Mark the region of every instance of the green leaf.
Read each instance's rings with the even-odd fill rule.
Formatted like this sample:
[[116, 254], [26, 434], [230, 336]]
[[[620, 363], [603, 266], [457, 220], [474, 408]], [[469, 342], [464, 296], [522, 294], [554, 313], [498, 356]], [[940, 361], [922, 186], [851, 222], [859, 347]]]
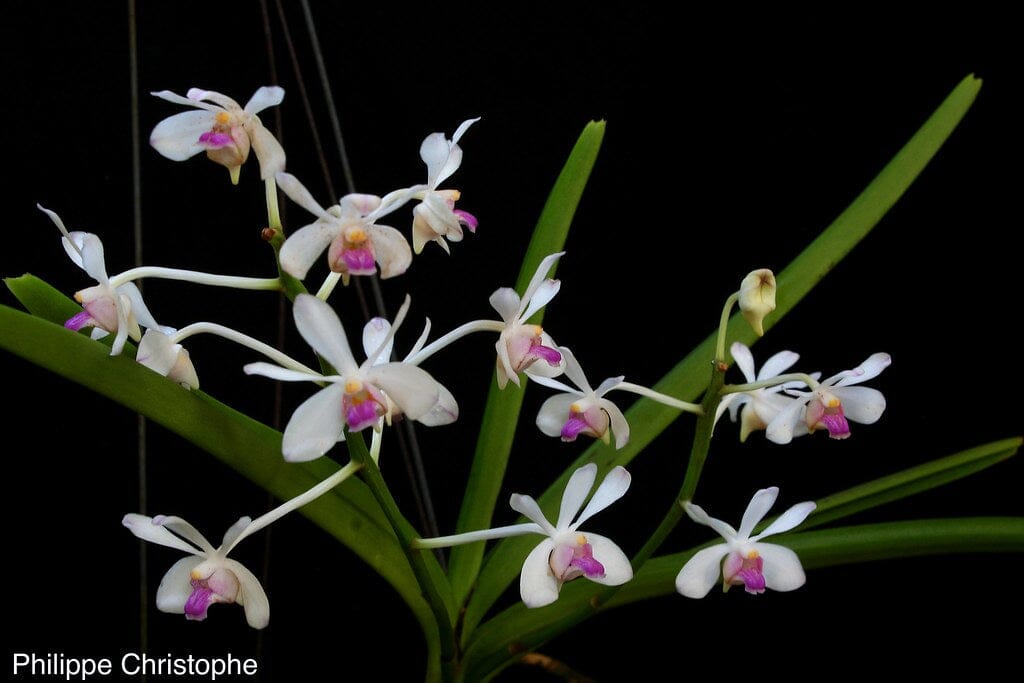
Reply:
[[846, 516], [952, 482], [989, 467], [1014, 455], [1022, 444], [1022, 439], [1018, 437], [985, 444], [896, 473], [877, 479], [818, 500], [815, 512], [801, 526], [801, 530], [824, 524]]
[[[457, 524], [458, 532], [483, 528], [490, 525], [496, 500], [499, 494], [514, 436], [525, 391], [511, 383], [503, 390], [498, 389], [496, 381], [492, 379], [473, 462]], [[605, 125], [603, 121], [587, 123], [557, 179], [541, 213], [519, 273], [516, 290], [523, 292], [544, 257], [562, 250], [574, 215], [601, 146]], [[470, 590], [478, 572], [483, 554], [482, 543], [454, 547], [450, 560], [450, 574], [453, 592], [458, 604], [462, 604]], [[530, 319], [539, 325], [544, 311], [542, 311]]]
[[[1024, 517], [985, 518], [972, 518], [917, 520], [847, 527], [798, 533], [774, 538], [772, 542], [789, 547], [798, 553], [804, 567], [809, 569], [896, 558], [971, 553], [1024, 553]], [[530, 610], [519, 604], [506, 610], [480, 628], [465, 656], [464, 680], [484, 680], [515, 661], [520, 654], [537, 647], [598, 611], [591, 602], [594, 592], [593, 584], [577, 581], [564, 587], [557, 603], [548, 607]], [[652, 559], [600, 609], [608, 609], [641, 600], [675, 593], [675, 577], [684, 564], [698, 549]]]
[[[881, 219], [912, 183], [950, 135], [972, 104], [981, 86], [981, 81], [971, 75], [964, 78], [905, 145], [850, 205], [778, 275], [777, 308], [764, 322], [765, 330], [770, 329], [802, 299]], [[679, 411], [642, 397], [625, 413], [631, 429], [629, 445], [618, 451], [598, 441], [591, 445], [537, 501], [548, 514], [557, 509], [558, 500], [571, 472], [586, 462], [596, 462], [602, 472], [614, 466], [627, 464], [679, 416]], [[466, 640], [490, 607], [515, 578], [522, 560], [532, 547], [527, 536], [501, 540], [487, 557], [466, 610], [463, 635]], [[716, 329], [652, 388], [687, 401], [696, 400], [707, 386], [715, 349]], [[738, 313], [729, 322], [728, 339], [752, 345], [758, 338]]]
[[[280, 499], [286, 500], [304, 492], [340, 468], [327, 457], [306, 463], [288, 464], [281, 457], [281, 433], [221, 403], [201, 391], [189, 391], [134, 361], [129, 355], [109, 356], [109, 346], [91, 340], [88, 336], [65, 329], [61, 323], [82, 308], [35, 276], [5, 279], [6, 285], [28, 309], [49, 321], [0, 304], [0, 347], [110, 398], [160, 424], [207, 451]], [[350, 478], [327, 494], [299, 509], [305, 516], [353, 550], [401, 594], [425, 627], [433, 621], [392, 529], [365, 485], [356, 478]]]

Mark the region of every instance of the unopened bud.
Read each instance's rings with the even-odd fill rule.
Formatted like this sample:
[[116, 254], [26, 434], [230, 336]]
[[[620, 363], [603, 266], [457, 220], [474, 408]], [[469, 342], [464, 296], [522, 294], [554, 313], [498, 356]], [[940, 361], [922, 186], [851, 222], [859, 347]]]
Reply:
[[776, 280], [772, 271], [768, 269], [758, 269], [747, 275], [741, 283], [739, 295], [739, 306], [744, 317], [758, 336], [764, 335], [763, 322], [764, 318], [776, 308]]

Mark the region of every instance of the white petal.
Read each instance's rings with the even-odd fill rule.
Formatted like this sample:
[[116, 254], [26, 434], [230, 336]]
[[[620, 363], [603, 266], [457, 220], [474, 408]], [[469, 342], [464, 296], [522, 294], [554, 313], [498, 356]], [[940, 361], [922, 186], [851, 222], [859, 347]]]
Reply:
[[201, 552], [162, 526], [153, 523], [153, 518], [131, 512], [123, 518], [122, 523], [132, 534], [141, 539], [161, 545], [177, 549], [193, 555], [201, 555]]
[[156, 593], [156, 606], [161, 612], [176, 614], [183, 614], [185, 605], [193, 589], [191, 585], [191, 571], [205, 560], [201, 557], [186, 557], [180, 559], [172, 565], [162, 578]]
[[150, 94], [166, 101], [186, 106], [203, 108], [203, 109], [219, 111], [221, 107], [216, 107], [210, 104], [197, 101], [177, 94], [168, 90], [156, 92], [151, 92]]
[[738, 535], [736, 531], [732, 526], [725, 522], [716, 518], [711, 517], [698, 505], [688, 502], [684, 502], [684, 509], [690, 518], [697, 523], [710, 527], [726, 540], [734, 540]]
[[557, 394], [546, 399], [539, 410], [536, 420], [536, 424], [542, 433], [551, 437], [560, 437], [562, 429], [568, 419], [571, 405], [577, 401], [580, 396], [572, 394]]
[[165, 119], [158, 123], [151, 133], [149, 141], [152, 147], [163, 156], [174, 161], [183, 161], [205, 150], [199, 141], [200, 136], [211, 130], [216, 122], [214, 112], [202, 109], [182, 112]]
[[615, 436], [615, 441], [616, 449], [621, 449], [628, 443], [630, 432], [629, 424], [621, 410], [611, 401], [602, 398], [598, 400], [598, 405], [609, 415], [611, 428]]
[[766, 439], [778, 444], [786, 444], [792, 441], [797, 424], [801, 419], [805, 405], [810, 397], [810, 393], [800, 398], [795, 399], [785, 408], [766, 426]]
[[621, 466], [616, 466], [607, 474], [589, 502], [572, 527], [574, 529], [578, 528], [588, 519], [622, 497], [629, 488], [631, 481], [631, 476], [626, 469]]
[[451, 176], [461, 165], [463, 157], [463, 151], [459, 145], [452, 143], [449, 150], [447, 157], [444, 163], [440, 168], [436, 170], [436, 175], [431, 175], [428, 168], [428, 184], [435, 188], [441, 183]]
[[130, 305], [130, 313], [141, 326], [149, 328], [158, 328], [159, 326], [154, 317], [143, 300], [141, 292], [133, 281], [120, 286], [116, 289], [117, 293], [128, 298]]
[[585, 394], [579, 390], [555, 379], [541, 375], [533, 374], [534, 367], [539, 367], [539, 364], [548, 365], [543, 361], [539, 361], [529, 367], [524, 371], [528, 378], [532, 381], [538, 384], [575, 397], [581, 397]]
[[435, 132], [425, 137], [421, 144], [419, 152], [421, 158], [427, 167], [428, 184], [433, 190], [441, 180], [440, 175], [441, 171], [448, 159], [451, 148], [451, 144], [442, 132]]
[[755, 541], [762, 539], [771, 535], [785, 532], [795, 527], [804, 521], [810, 513], [816, 509], [816, 503], [808, 501], [794, 505], [788, 509], [759, 534], [751, 539]]
[[224, 560], [226, 566], [235, 576], [239, 583], [239, 592], [236, 598], [236, 602], [243, 606], [248, 625], [259, 630], [266, 627], [269, 622], [269, 601], [263, 588], [256, 576], [242, 564], [232, 559]]
[[344, 384], [335, 383], [319, 391], [299, 406], [293, 414], [283, 434], [282, 451], [285, 460], [291, 462], [299, 462], [311, 460], [321, 456], [337, 443], [344, 438], [343, 429], [342, 399], [344, 394]]
[[[285, 172], [281, 172], [274, 175], [278, 187], [294, 202], [316, 216], [325, 218], [329, 217], [325, 209], [318, 204], [304, 185], [293, 175]], [[336, 235], [339, 229], [336, 228], [334, 231]]]
[[831, 390], [842, 403], [844, 414], [848, 419], [861, 424], [872, 424], [880, 419], [886, 407], [886, 399], [880, 391], [872, 388], [855, 386], [851, 387], [837, 386]]
[[773, 544], [758, 543], [753, 546], [763, 560], [763, 573], [767, 588], [778, 591], [790, 591], [800, 587], [806, 582], [806, 577], [799, 559], [795, 552], [786, 547]]
[[329, 245], [338, 235], [339, 226], [331, 219], [322, 219], [301, 228], [286, 239], [279, 252], [281, 267], [290, 275], [300, 280], [305, 279], [308, 271]]
[[508, 348], [503, 335], [496, 343], [497, 360], [496, 367], [496, 376], [499, 389], [504, 389], [510, 379], [518, 387], [520, 383], [518, 376], [511, 364], [508, 352]]
[[244, 366], [243, 371], [249, 375], [259, 375], [282, 381], [323, 381], [327, 378], [319, 374], [290, 369], [264, 362], [254, 362]]
[[520, 298], [513, 288], [502, 287], [493, 292], [489, 299], [489, 303], [498, 313], [505, 323], [510, 323], [515, 320], [520, 304]]
[[276, 86], [265, 86], [259, 88], [248, 101], [244, 108], [245, 111], [250, 114], [256, 114], [266, 108], [280, 104], [283, 100], [285, 93], [283, 88]]
[[252, 519], [248, 516], [243, 516], [236, 521], [224, 534], [221, 545], [218, 551], [226, 554], [240, 539], [247, 528], [251, 527]]
[[529, 297], [524, 297], [524, 301], [528, 300], [529, 303], [525, 310], [518, 316], [520, 320], [525, 321], [551, 301], [560, 289], [560, 281], [551, 279], [544, 280], [531, 292]]
[[286, 163], [286, 156], [283, 148], [277, 140], [275, 136], [259, 123], [257, 122], [249, 125], [248, 129], [251, 145], [259, 163], [261, 180], [266, 180], [273, 177], [284, 170]]
[[456, 130], [451, 140], [452, 143], [458, 143], [458, 142], [471, 125], [480, 120], [481, 116], [476, 118], [468, 119], [462, 122]]
[[525, 291], [522, 298], [524, 307], [526, 302], [529, 302], [541, 285], [547, 278], [547, 274], [565, 252], [559, 252], [545, 257], [538, 266]]
[[675, 580], [676, 591], [686, 597], [697, 599], [703, 598], [717, 582], [721, 573], [721, 561], [729, 551], [729, 544], [719, 544], [699, 551], [682, 567]]
[[458, 406], [455, 398], [443, 385], [437, 384], [438, 396], [435, 405], [415, 419], [422, 424], [429, 427], [450, 424], [458, 418]]
[[359, 369], [354, 359], [340, 320], [329, 304], [310, 294], [299, 294], [294, 301], [293, 312], [297, 328], [305, 341], [320, 355], [330, 362], [339, 373], [345, 376], [354, 375]]
[[760, 372], [757, 376], [757, 380], [764, 380], [773, 378], [778, 376], [791, 367], [799, 360], [799, 354], [791, 351], [782, 351], [770, 357], [764, 364]]
[[76, 232], [71, 234], [73, 241], [79, 246], [81, 258], [81, 266], [90, 277], [101, 283], [108, 283], [108, 278], [105, 266], [103, 243], [97, 235], [90, 233], [82, 233]]
[[593, 393], [593, 390], [589, 384], [581, 367], [574, 355], [567, 346], [558, 347], [558, 351], [562, 354], [564, 365], [564, 372], [567, 378], [575, 384], [585, 394]]
[[376, 354], [375, 365], [390, 362], [393, 348], [393, 335], [390, 335], [391, 325], [389, 321], [382, 317], [374, 317], [364, 325], [362, 341], [365, 354], [367, 359]]
[[747, 382], [752, 382], [756, 381], [755, 368], [752, 354], [747, 346], [739, 342], [734, 342], [729, 349], [736, 365], [740, 370]]
[[412, 261], [412, 250], [405, 237], [393, 227], [381, 225], [369, 225], [367, 230], [372, 241], [375, 257], [380, 269], [380, 278], [385, 279], [403, 274], [409, 267]]
[[416, 366], [393, 362], [368, 368], [363, 374], [369, 382], [383, 390], [394, 403], [411, 419], [418, 419], [433, 410], [440, 402], [447, 405], [454, 413], [451, 422], [457, 417], [458, 411], [451, 394], [425, 370]]
[[540, 526], [544, 532], [550, 536], [554, 535], [556, 532], [555, 528], [550, 524], [534, 499], [530, 495], [515, 494], [510, 495], [510, 507]]
[[138, 346], [136, 357], [136, 361], [161, 375], [166, 376], [177, 362], [178, 356], [182, 349], [181, 345], [172, 343], [168, 335], [156, 329], [148, 329], [143, 336]]
[[765, 516], [772, 506], [777, 498], [779, 491], [778, 487], [768, 487], [757, 491], [752, 498], [745, 511], [737, 534], [740, 539], [748, 539], [754, 528]]
[[556, 528], [562, 530], [569, 528], [593, 487], [597, 473], [597, 464], [589, 463], [574, 471], [566, 485], [562, 496]]
[[376, 210], [381, 206], [382, 202], [381, 198], [375, 195], [358, 193], [352, 193], [342, 197], [338, 204], [341, 214], [343, 220], [348, 220], [365, 217]]
[[601, 563], [605, 571], [605, 577], [590, 579], [600, 584], [614, 586], [624, 584], [633, 578], [633, 570], [628, 558], [618, 545], [606, 537], [588, 532], [584, 534], [592, 547], [594, 558]]
[[856, 368], [852, 370], [837, 383], [836, 386], [846, 386], [861, 383], [877, 376], [891, 364], [891, 356], [886, 353], [877, 353], [872, 355]]
[[527, 557], [524, 563], [520, 579], [520, 589], [521, 597], [525, 605], [530, 608], [542, 607], [557, 601], [560, 586], [550, 569], [549, 558], [555, 543], [549, 538], [544, 540], [533, 549]]
[[234, 99], [216, 91], [209, 90], [205, 90], [198, 88], [191, 88], [187, 91], [186, 95], [192, 106], [199, 106], [202, 100], [208, 100], [213, 102], [225, 109], [241, 109], [241, 106]]
[[176, 516], [159, 515], [153, 518], [153, 524], [164, 527], [193, 543], [207, 553], [212, 555], [215, 551], [212, 545], [195, 527], [185, 520]]
[[593, 392], [597, 397], [601, 397], [622, 383], [623, 383], [625, 376], [620, 376], [607, 378], [601, 382], [597, 388]]

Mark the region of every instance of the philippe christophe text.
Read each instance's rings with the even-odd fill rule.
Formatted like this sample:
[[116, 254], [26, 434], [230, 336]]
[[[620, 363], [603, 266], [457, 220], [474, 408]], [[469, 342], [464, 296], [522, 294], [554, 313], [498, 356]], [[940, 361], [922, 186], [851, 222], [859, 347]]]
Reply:
[[219, 657], [196, 657], [192, 655], [175, 655], [153, 656], [145, 653], [127, 652], [116, 658], [69, 657], [61, 653], [24, 653], [14, 652], [12, 675], [36, 678], [44, 677], [83, 681], [115, 675], [140, 676], [198, 677], [213, 680], [225, 676], [254, 676], [259, 666], [254, 658], [241, 659], [229, 654]]

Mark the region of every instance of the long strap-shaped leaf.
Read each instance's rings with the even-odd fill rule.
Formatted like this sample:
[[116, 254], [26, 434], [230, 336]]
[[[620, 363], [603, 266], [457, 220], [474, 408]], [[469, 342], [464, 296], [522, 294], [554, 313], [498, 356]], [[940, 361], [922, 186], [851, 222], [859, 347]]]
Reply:
[[[846, 527], [791, 534], [771, 541], [795, 549], [806, 568], [816, 568], [900, 557], [942, 555], [969, 552], [1024, 553], [1024, 517], [976, 518], [919, 520]], [[510, 608], [481, 628], [478, 637], [466, 654], [463, 681], [485, 680], [516, 660], [521, 654], [551, 639], [597, 611], [589, 606], [588, 591], [592, 592], [594, 586], [579, 581], [565, 587], [557, 604], [547, 608], [531, 610], [520, 604]], [[606, 609], [644, 599], [674, 594], [674, 579], [680, 569], [696, 550], [653, 559], [602, 608]], [[573, 606], [574, 610], [562, 612], [560, 606], [563, 602]], [[549, 610], [559, 610], [558, 618], [553, 618]]]
[[[916, 133], [854, 201], [777, 277], [778, 290], [776, 311], [765, 322], [765, 329], [770, 328], [796, 305], [880, 220], [912, 183], [950, 135], [972, 104], [981, 86], [981, 81], [972, 75], [964, 78]], [[646, 399], [640, 399], [625, 413], [631, 428], [629, 445], [618, 451], [599, 442], [589, 447], [538, 500], [548, 514], [557, 509], [558, 498], [571, 472], [586, 462], [596, 462], [601, 470], [628, 463], [679, 415], [679, 411]], [[522, 559], [530, 550], [530, 539], [525, 536], [502, 540], [487, 557], [466, 611], [463, 628], [464, 643], [497, 598], [516, 577]], [[713, 332], [653, 388], [685, 400], [695, 400], [706, 387], [710, 376], [709, 366], [714, 355], [715, 337]], [[735, 315], [729, 323], [728, 338], [750, 344], [756, 341], [756, 336], [741, 316]]]
[[[505, 471], [524, 394], [524, 390], [511, 383], [503, 390], [498, 389], [496, 381], [492, 379], [472, 466], [457, 524], [458, 532], [487, 527], [490, 523]], [[516, 290], [523, 292], [543, 258], [562, 250], [573, 217], [598, 154], [604, 133], [604, 122], [590, 122], [581, 133], [548, 198], [535, 229], [519, 274]], [[482, 544], [454, 547], [450, 561], [450, 576], [453, 592], [459, 605], [464, 601], [478, 572], [483, 554]], [[539, 325], [543, 314], [542, 310], [531, 319]]]
[[[329, 457], [302, 464], [286, 464], [281, 455], [281, 434], [199, 391], [189, 391], [125, 356], [109, 357], [109, 347], [61, 327], [60, 323], [82, 308], [38, 278], [26, 275], [5, 280], [10, 290], [35, 316], [0, 305], [0, 347], [110, 398], [146, 416], [207, 451], [283, 501], [311, 488], [339, 468]], [[426, 630], [435, 626], [404, 555], [391, 528], [365, 484], [352, 477], [329, 493], [300, 509], [303, 514], [354, 551], [400, 592]]]

